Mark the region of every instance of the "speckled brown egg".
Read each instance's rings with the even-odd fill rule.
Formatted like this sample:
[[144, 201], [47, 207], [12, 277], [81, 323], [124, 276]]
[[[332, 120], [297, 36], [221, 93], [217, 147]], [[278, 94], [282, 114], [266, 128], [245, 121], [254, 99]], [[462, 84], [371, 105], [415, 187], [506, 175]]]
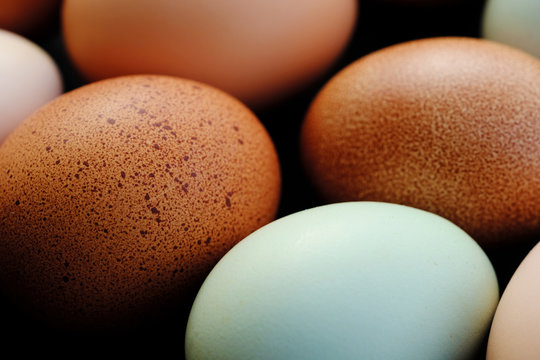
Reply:
[[478, 39], [449, 37], [425, 39], [395, 45], [370, 54], [351, 64], [331, 79], [315, 98], [306, 116], [301, 135], [303, 159], [308, 175], [325, 201], [369, 200], [399, 203], [434, 212], [450, 220], [465, 230], [482, 245], [488, 247], [513, 243], [540, 232], [540, 61], [522, 52], [500, 44]]
[[255, 115], [237, 100], [223, 92], [203, 84], [173, 77], [139, 75], [96, 82], [64, 94], [38, 111], [13, 132], [0, 149], [0, 281], [6, 292], [53, 323], [63, 327], [87, 329], [116, 327], [132, 323], [182, 301], [184, 295], [198, 286], [212, 266], [238, 241], [275, 217], [280, 194], [280, 170], [275, 148], [267, 132]]

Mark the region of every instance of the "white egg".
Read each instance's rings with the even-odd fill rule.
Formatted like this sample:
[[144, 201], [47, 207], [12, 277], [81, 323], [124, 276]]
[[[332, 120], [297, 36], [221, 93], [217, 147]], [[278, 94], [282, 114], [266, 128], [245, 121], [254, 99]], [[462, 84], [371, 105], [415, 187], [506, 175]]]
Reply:
[[0, 29], [0, 143], [22, 122], [31, 114], [40, 107], [61, 94], [63, 90], [63, 85], [60, 71], [50, 55], [36, 44], [26, 38], [11, 32]]
[[484, 340], [499, 297], [498, 282], [490, 261], [475, 241], [454, 224], [434, 214], [401, 205], [372, 202], [350, 202], [327, 205], [302, 211], [274, 221], [248, 236], [225, 255], [210, 273], [200, 290], [192, 307], [186, 331], [186, 355], [188, 360], [205, 359], [461, 359], [474, 355]]
[[487, 0], [484, 11], [482, 29], [482, 36], [488, 39], [504, 43], [525, 51], [540, 58], [540, 1], [536, 0]]

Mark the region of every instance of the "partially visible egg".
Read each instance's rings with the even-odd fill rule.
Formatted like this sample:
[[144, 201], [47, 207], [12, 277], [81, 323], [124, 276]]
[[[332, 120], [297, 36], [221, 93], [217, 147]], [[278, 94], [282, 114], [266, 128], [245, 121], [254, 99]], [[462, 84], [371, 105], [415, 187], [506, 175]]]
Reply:
[[513, 275], [506, 287], [496, 310], [489, 336], [487, 351], [487, 360], [510, 359], [536, 359], [540, 353], [540, 344], [538, 340], [540, 335], [540, 245], [536, 245], [523, 260]]
[[488, 39], [504, 43], [519, 48], [532, 54], [540, 59], [540, 2], [536, 0], [488, 0], [485, 6], [482, 23], [482, 36]]
[[187, 360], [212, 359], [466, 359], [480, 353], [499, 297], [497, 278], [489, 259], [476, 242], [454, 224], [434, 214], [395, 204], [370, 202], [349, 202], [322, 206], [301, 211], [279, 219], [257, 230], [235, 246], [218, 262], [202, 285], [191, 310], [186, 332], [186, 356]]
[[40, 107], [60, 95], [63, 91], [63, 80], [59, 68], [49, 54], [33, 42], [26, 38], [12, 32], [0, 29], [0, 87], [0, 143], [27, 117]]
[[59, 15], [61, 0], [0, 0], [0, 28], [6, 29], [27, 36], [31, 34], [35, 35], [40, 31], [53, 22]]
[[357, 18], [357, 0], [300, 0], [290, 1], [212, 0], [208, 1], [130, 0], [101, 1], [85, 0], [65, 0], [62, 13], [63, 33], [68, 52], [74, 64], [86, 79], [91, 80], [136, 73], [155, 73], [181, 76], [213, 85], [235, 96], [252, 107], [265, 106], [276, 102], [308, 85], [330, 68], [340, 55], [351, 37]]
[[280, 194], [280, 171], [277, 155], [271, 139], [257, 117], [235, 98], [204, 84], [173, 77], [141, 75], [115, 78], [93, 83], [62, 95], [35, 113], [14, 131], [0, 148], [0, 283], [6, 293], [22, 306], [41, 315], [48, 323], [64, 328], [83, 329], [120, 328], [149, 319], [188, 300], [217, 260], [237, 242], [275, 217]]
[[443, 216], [462, 228], [483, 246], [490, 247], [502, 246], [526, 240], [540, 231], [540, 102], [540, 61], [522, 51], [487, 40], [449, 37], [425, 39], [395, 45], [375, 52], [355, 61], [332, 78], [321, 90], [312, 103], [304, 121], [301, 137], [302, 156], [308, 176], [325, 201], [331, 202], [354, 200], [388, 201], [420, 208]]

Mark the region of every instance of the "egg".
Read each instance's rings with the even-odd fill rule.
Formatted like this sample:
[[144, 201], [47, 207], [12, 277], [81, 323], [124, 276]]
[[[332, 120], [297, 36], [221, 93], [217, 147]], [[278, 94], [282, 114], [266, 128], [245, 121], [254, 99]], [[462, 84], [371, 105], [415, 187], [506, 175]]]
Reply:
[[17, 33], [27, 35], [35, 35], [50, 25], [59, 14], [61, 0], [2, 0], [0, 3], [1, 7], [0, 16], [0, 28], [6, 29]]
[[16, 129], [0, 148], [0, 283], [5, 292], [26, 310], [55, 327], [85, 331], [119, 329], [140, 324], [188, 301], [216, 261], [237, 242], [275, 217], [280, 195], [280, 168], [274, 145], [263, 125], [248, 108], [230, 95], [202, 83], [166, 76], [136, 75], [104, 80], [84, 86], [62, 95], [35, 113]]
[[540, 230], [540, 63], [537, 59], [519, 50], [487, 40], [455, 37], [425, 39], [397, 44], [364, 56], [340, 71], [318, 93], [306, 114], [301, 133], [302, 160], [308, 177], [324, 201], [331, 202], [357, 200], [387, 201], [423, 209], [445, 217], [466, 231], [485, 248], [499, 248], [527, 240]]
[[211, 0], [206, 2], [157, 0], [150, 2], [143, 0], [121, 0], [109, 1], [65, 0], [62, 12], [62, 30], [68, 54], [83, 77], [91, 81], [119, 75], [138, 73], [154, 73], [181, 76], [213, 85], [237, 97], [251, 107], [261, 108], [274, 104], [310, 84], [328, 71], [344, 50], [355, 27], [357, 15], [357, 0], [305, 0], [287, 1]]
[[540, 299], [540, 245], [537, 244], [523, 260], [511, 278], [504, 291], [496, 310], [489, 336], [487, 351], [487, 360], [506, 359], [535, 359], [540, 352], [540, 346], [538, 342], [540, 335], [540, 310], [538, 306]]
[[9, 31], [0, 29], [0, 77], [2, 81], [0, 85], [0, 143], [27, 117], [37, 109], [58, 96], [63, 92], [63, 80], [59, 69], [52, 57], [44, 50], [29, 39]]
[[532, 54], [540, 59], [540, 2], [533, 0], [487, 0], [484, 10], [481, 27], [482, 35], [485, 38], [503, 43], [519, 48]]
[[311, 208], [280, 218], [252, 233], [230, 250], [213, 269], [200, 288], [190, 313], [186, 334], [186, 356], [188, 360], [207, 359], [470, 359], [481, 347], [497, 304], [499, 294], [496, 275], [488, 258], [478, 244], [459, 228], [445, 219], [424, 211], [396, 204], [371, 202], [347, 202]]

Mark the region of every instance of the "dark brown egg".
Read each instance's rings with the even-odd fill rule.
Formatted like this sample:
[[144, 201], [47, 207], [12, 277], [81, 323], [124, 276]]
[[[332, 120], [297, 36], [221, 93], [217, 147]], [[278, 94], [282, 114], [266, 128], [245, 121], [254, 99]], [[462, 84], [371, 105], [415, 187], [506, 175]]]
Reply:
[[306, 117], [302, 132], [303, 159], [310, 178], [326, 201], [369, 200], [400, 203], [437, 213], [463, 228], [480, 243], [486, 246], [517, 241], [540, 232], [540, 61], [524, 53], [506, 46], [483, 40], [464, 38], [432, 38], [396, 45], [365, 56], [341, 71], [323, 88], [314, 101]]
[[35, 36], [41, 31], [47, 30], [49, 26], [53, 26], [60, 14], [61, 0], [0, 0], [0, 28], [6, 29], [27, 36]]
[[200, 284], [211, 267], [239, 240], [275, 217], [280, 193], [280, 171], [276, 151], [268, 133], [253, 113], [237, 100], [218, 90], [200, 83], [171, 77], [141, 75], [117, 78], [94, 83], [64, 94], [37, 112], [12, 133], [0, 150], [0, 279], [7, 293], [44, 316], [48, 321], [63, 326], [88, 329], [119, 326], [136, 321], [165, 307], [182, 301], [183, 297]]

